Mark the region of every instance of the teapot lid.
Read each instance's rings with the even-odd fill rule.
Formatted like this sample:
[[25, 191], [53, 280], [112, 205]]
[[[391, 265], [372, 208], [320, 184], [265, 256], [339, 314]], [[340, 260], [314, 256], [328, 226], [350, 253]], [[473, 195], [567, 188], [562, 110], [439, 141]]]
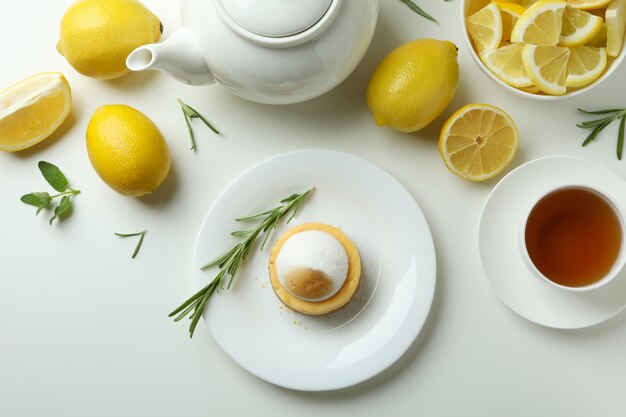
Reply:
[[225, 11], [238, 25], [249, 31], [263, 36], [274, 37], [287, 37], [304, 31], [319, 21], [326, 13], [334, 0], [220, 0]]

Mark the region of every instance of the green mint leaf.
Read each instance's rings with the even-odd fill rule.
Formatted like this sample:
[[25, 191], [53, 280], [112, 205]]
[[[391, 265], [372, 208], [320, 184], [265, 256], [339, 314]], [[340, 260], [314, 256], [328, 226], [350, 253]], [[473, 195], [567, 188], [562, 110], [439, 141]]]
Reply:
[[30, 193], [22, 196], [20, 199], [23, 203], [43, 208], [45, 207], [50, 203], [51, 199], [50, 195], [46, 192], [37, 192], [35, 193]]
[[42, 174], [45, 179], [55, 190], [59, 192], [63, 192], [67, 189], [68, 185], [68, 181], [64, 175], [57, 166], [45, 161], [41, 161], [37, 164]]
[[66, 195], [67, 196], [63, 196], [58, 206], [55, 208], [53, 217], [51, 218], [49, 224], [50, 222], [50, 226], [54, 220], [58, 217], [63, 215], [67, 213], [70, 208], [71, 205], [69, 197]]

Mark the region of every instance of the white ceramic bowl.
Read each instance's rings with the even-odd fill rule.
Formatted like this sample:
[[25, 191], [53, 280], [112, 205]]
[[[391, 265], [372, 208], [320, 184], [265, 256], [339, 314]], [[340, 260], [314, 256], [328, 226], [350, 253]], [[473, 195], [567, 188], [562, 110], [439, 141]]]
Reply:
[[610, 62], [602, 76], [588, 86], [571, 91], [559, 96], [530, 93], [518, 89], [507, 84], [495, 76], [483, 63], [476, 52], [471, 42], [466, 25], [466, 18], [471, 4], [478, 3], [483, 3], [488, 4], [489, 2], [485, 0], [462, 0], [462, 14], [461, 18], [464, 37], [468, 48], [472, 57], [479, 67], [493, 80], [498, 84], [517, 95], [528, 98], [540, 100], [557, 100], [582, 94], [589, 91], [609, 77], [623, 61], [626, 54], [626, 47], [623, 47], [619, 55]]

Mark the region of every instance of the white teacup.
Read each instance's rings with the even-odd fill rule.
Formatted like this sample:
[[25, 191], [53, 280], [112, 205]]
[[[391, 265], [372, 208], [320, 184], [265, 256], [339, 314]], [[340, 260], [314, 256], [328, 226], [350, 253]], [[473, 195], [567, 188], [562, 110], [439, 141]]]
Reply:
[[[555, 187], [542, 194], [530, 204], [522, 220], [518, 240], [520, 252], [523, 260], [529, 271], [540, 280], [549, 285], [563, 290], [579, 292], [594, 290], [607, 284], [613, 280], [624, 268], [626, 264], [626, 251], [625, 238], [624, 234], [626, 229], [624, 219], [626, 216], [624, 209], [619, 205], [615, 203], [616, 199], [611, 197], [608, 193], [601, 191], [596, 187], [585, 184], [572, 184]], [[591, 284], [583, 286], [568, 286], [557, 283], [544, 275], [537, 267], [532, 260], [527, 248], [526, 237], [526, 230], [528, 221], [532, 211], [541, 200], [555, 192], [561, 190], [570, 188], [577, 188], [586, 190], [594, 193], [604, 199], [613, 210], [619, 220], [621, 231], [622, 240], [618, 255], [609, 272], [604, 276]]]

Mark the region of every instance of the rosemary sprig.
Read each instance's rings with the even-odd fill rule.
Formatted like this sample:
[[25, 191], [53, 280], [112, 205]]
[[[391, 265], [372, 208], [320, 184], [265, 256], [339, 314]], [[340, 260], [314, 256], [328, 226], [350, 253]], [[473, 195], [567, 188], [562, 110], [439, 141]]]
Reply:
[[582, 122], [576, 126], [583, 129], [592, 129], [591, 133], [587, 136], [582, 145], [583, 147], [595, 140], [601, 131], [615, 120], [621, 119], [618, 133], [616, 153], [618, 160], [622, 159], [624, 143], [624, 134], [626, 119], [626, 109], [613, 109], [594, 111], [585, 110], [578, 108], [580, 112], [591, 115], [607, 115], [599, 119]]
[[176, 322], [189, 315], [191, 322], [189, 329], [190, 337], [192, 337], [196, 327], [209, 300], [214, 293], [222, 289], [224, 280], [228, 278], [227, 288], [230, 289], [239, 267], [249, 252], [258, 236], [263, 233], [265, 235], [261, 247], [262, 251], [271, 234], [277, 227], [281, 219], [291, 213], [287, 221], [288, 224], [298, 213], [307, 197], [314, 189], [314, 187], [300, 194], [293, 194], [281, 201], [282, 205], [258, 214], [245, 217], [237, 218], [236, 221], [244, 222], [261, 220], [259, 224], [252, 229], [235, 231], [230, 234], [233, 236], [243, 238], [243, 240], [221, 255], [202, 266], [202, 271], [214, 266], [219, 267], [219, 272], [212, 281], [169, 314], [169, 317], [176, 316], [174, 320]]
[[[411, 0], [399, 0], [403, 3], [411, 10], [417, 14], [433, 22], [438, 23], [438, 22], [433, 16], [426, 12], [419, 6], [416, 4]], [[447, 1], [449, 0], [444, 0]]]
[[191, 126], [191, 122], [194, 118], [198, 118], [208, 127], [215, 133], [220, 135], [220, 133], [207, 119], [194, 109], [190, 106], [186, 104], [180, 99], [178, 99], [186, 122], [191, 143], [191, 151], [196, 149], [195, 137]]
[[131, 258], [134, 259], [138, 253], [142, 245], [145, 236], [147, 232], [147, 229], [144, 229], [144, 230], [140, 232], [127, 234], [119, 233], [113, 233], [117, 236], [122, 237], [129, 237], [140, 236], [139, 240], [133, 253]]

